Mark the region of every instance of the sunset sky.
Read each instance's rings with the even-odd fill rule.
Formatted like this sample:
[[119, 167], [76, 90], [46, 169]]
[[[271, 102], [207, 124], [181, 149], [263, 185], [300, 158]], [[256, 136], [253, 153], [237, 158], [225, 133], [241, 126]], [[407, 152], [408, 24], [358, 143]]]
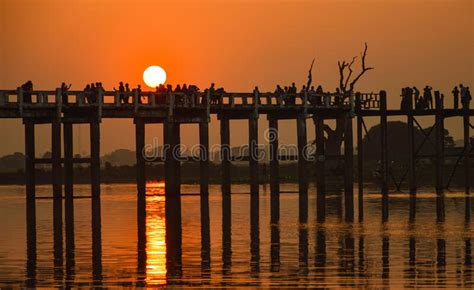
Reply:
[[[168, 83], [194, 83], [203, 89], [213, 82], [229, 91], [251, 91], [256, 84], [264, 91], [273, 91], [276, 84], [286, 85], [294, 81], [300, 86], [305, 82], [310, 61], [315, 57], [314, 82], [323, 86], [327, 90], [333, 90], [337, 86], [338, 78], [337, 61], [359, 55], [365, 41], [369, 45], [367, 63], [376, 69], [368, 72], [356, 89], [363, 91], [388, 90], [389, 107], [399, 107], [400, 87], [417, 85], [419, 88], [429, 84], [446, 94], [445, 107], [452, 107], [451, 90], [455, 84], [464, 83], [474, 88], [474, 36], [473, 29], [474, 5], [472, 0], [402, 1], [383, 0], [377, 1], [172, 1], [48, 1], [0, 0], [0, 89], [13, 89], [30, 78], [37, 89], [55, 89], [63, 81], [72, 83], [72, 89], [81, 89], [89, 82], [102, 81], [106, 89], [112, 89], [121, 79], [133, 85], [143, 84], [142, 74], [147, 65], [161, 65], [168, 73]], [[133, 120], [103, 120], [101, 152], [106, 153], [119, 148], [134, 149], [134, 133]], [[23, 150], [23, 130], [20, 120], [0, 120], [0, 155]], [[247, 141], [247, 126], [244, 121], [231, 122], [233, 146]], [[296, 122], [284, 121], [281, 126], [282, 143], [296, 142]], [[38, 130], [38, 154], [50, 149], [49, 127]], [[197, 126], [185, 125], [183, 129], [182, 140], [186, 145], [198, 141]], [[76, 147], [87, 151], [87, 127], [76, 131]], [[447, 127], [457, 140], [461, 136], [460, 120], [446, 120]], [[219, 143], [219, 124], [214, 119], [211, 125], [211, 143]], [[147, 132], [147, 142], [156, 134], [162, 141], [162, 133], [152, 126]], [[260, 116], [260, 129], [261, 135], [267, 126], [266, 116]], [[308, 122], [308, 140], [314, 138], [313, 122]]]

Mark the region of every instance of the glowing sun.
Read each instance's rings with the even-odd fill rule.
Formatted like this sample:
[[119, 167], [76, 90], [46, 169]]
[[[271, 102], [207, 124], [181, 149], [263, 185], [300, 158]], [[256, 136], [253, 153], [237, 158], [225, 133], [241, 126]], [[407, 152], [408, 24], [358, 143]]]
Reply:
[[146, 85], [150, 87], [154, 88], [160, 85], [160, 84], [164, 84], [166, 80], [166, 73], [164, 69], [159, 66], [150, 66], [144, 71], [143, 75], [143, 79]]

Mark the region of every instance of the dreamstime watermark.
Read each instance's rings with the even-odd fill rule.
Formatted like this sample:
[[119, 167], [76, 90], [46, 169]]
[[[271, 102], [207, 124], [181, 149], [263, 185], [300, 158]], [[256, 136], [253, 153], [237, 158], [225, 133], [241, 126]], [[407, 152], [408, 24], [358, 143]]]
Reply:
[[235, 147], [231, 147], [226, 144], [214, 144], [210, 146], [208, 151], [202, 144], [195, 144], [191, 146], [184, 144], [178, 144], [174, 145], [166, 144], [161, 145], [157, 138], [153, 138], [151, 143], [145, 144], [142, 153], [144, 160], [149, 161], [153, 161], [160, 160], [165, 161], [170, 158], [179, 161], [193, 161], [197, 162], [202, 161], [221, 162], [225, 160], [232, 161], [242, 161], [255, 160], [259, 162], [272, 161], [278, 158], [278, 160], [295, 160], [301, 156], [305, 161], [312, 162], [316, 160], [316, 147], [312, 143], [306, 144], [301, 149], [301, 155], [297, 144], [283, 144], [276, 147], [271, 145], [278, 142], [278, 131], [273, 128], [267, 128], [264, 133], [264, 139], [267, 144], [260, 144], [253, 140], [250, 143]]

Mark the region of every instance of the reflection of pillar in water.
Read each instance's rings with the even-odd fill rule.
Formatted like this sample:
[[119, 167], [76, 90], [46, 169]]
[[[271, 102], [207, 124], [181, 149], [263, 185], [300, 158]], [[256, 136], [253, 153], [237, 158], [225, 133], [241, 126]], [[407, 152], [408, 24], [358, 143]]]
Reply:
[[270, 256], [271, 260], [270, 271], [273, 272], [279, 272], [280, 268], [280, 229], [278, 224], [271, 224], [271, 237]]
[[389, 277], [390, 268], [389, 259], [390, 259], [389, 254], [389, 239], [388, 235], [384, 234], [382, 238], [382, 279], [384, 280], [384, 284], [388, 283]]
[[318, 224], [316, 228], [315, 259], [314, 263], [315, 269], [315, 279], [319, 284], [324, 285], [325, 281], [325, 277], [326, 273], [325, 274], [326, 262], [326, 232], [324, 227]]
[[437, 260], [436, 264], [437, 272], [436, 278], [437, 282], [438, 283], [442, 285], [446, 283], [446, 240], [444, 239], [437, 239]]
[[300, 224], [299, 229], [299, 263], [300, 273], [304, 275], [308, 275], [308, 229], [306, 225], [304, 225]]

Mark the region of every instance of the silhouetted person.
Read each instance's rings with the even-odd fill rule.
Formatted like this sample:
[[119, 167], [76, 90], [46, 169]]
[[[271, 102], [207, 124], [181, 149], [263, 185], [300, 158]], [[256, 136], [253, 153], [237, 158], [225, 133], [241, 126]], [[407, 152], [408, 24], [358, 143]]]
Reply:
[[[258, 86], [255, 86], [254, 91], [253, 89], [253, 94], [255, 97], [255, 95], [259, 96], [259, 91]], [[260, 97], [257, 97], [257, 100], [258, 104], [261, 104]]]
[[165, 86], [162, 84], [160, 84], [160, 85], [156, 87], [156, 94], [154, 95], [155, 103], [156, 104], [160, 104], [165, 103], [161, 101], [164, 99], [164, 94], [165, 94], [167, 90]]
[[137, 103], [142, 104], [143, 102], [141, 94], [142, 93], [141, 86], [139, 83], [135, 89], [133, 89], [134, 93], [136, 92], [137, 99]]
[[288, 102], [290, 105], [294, 105], [296, 103], [296, 99], [297, 89], [295, 83], [293, 82], [291, 86], [288, 90], [289, 92], [288, 98]]
[[87, 103], [91, 103], [90, 97], [91, 93], [91, 89], [90, 84], [87, 84], [83, 91], [84, 93], [84, 102]]
[[61, 91], [62, 103], [64, 104], [68, 104], [68, 95], [67, 93], [71, 86], [71, 84], [70, 83], [68, 87], [64, 82], [61, 85]]
[[321, 85], [318, 85], [318, 86], [316, 90], [316, 96], [317, 100], [316, 98], [317, 105], [323, 105], [324, 101], [323, 99], [324, 97], [324, 91]]
[[424, 98], [418, 98], [417, 102], [415, 104], [415, 110], [418, 111], [424, 110], [425, 106], [423, 99]]
[[304, 96], [306, 92], [307, 94], [307, 87], [304, 85], [303, 85], [301, 90], [299, 94], [300, 99], [301, 97], [302, 103], [304, 103]]
[[470, 92], [470, 88], [468, 87], [466, 87], [465, 100], [468, 104], [472, 99], [472, 97]]
[[123, 98], [124, 104], [129, 104], [130, 95], [131, 89], [130, 91], [129, 85], [127, 82], [125, 85], [125, 93], [123, 94]]
[[420, 91], [416, 88], [418, 87], [414, 86], [413, 89], [414, 102], [415, 104], [417, 103], [420, 96]]
[[461, 100], [462, 104], [468, 104], [470, 102], [471, 98], [470, 91], [469, 92], [469, 87], [466, 87], [461, 84], [459, 85], [460, 89]]
[[219, 99], [217, 95], [216, 96], [215, 84], [213, 83], [211, 83], [211, 85], [209, 89], [210, 99], [210, 104], [218, 104]]
[[454, 109], [458, 109], [459, 105], [458, 107], [459, 99], [459, 94], [460, 92], [457, 86], [456, 85], [452, 91], [454, 107]]
[[119, 82], [119, 87], [117, 91], [114, 86], [114, 90], [118, 95], [119, 101], [120, 103], [124, 103], [124, 95], [125, 89], [123, 83], [124, 82]]
[[413, 96], [413, 89], [409, 87], [407, 87], [402, 89], [402, 93], [401, 98], [402, 96], [401, 106], [401, 110], [406, 111], [410, 109], [410, 100]]
[[284, 100], [285, 90], [279, 85], [277, 85], [275, 90], [274, 93], [274, 94], [277, 99], [277, 104], [281, 104]]
[[90, 99], [91, 103], [97, 103], [98, 97], [98, 89], [93, 82], [90, 87]]
[[311, 87], [308, 92], [308, 99], [309, 103], [313, 105], [317, 105], [317, 97], [316, 92], [313, 85], [312, 87], [311, 85]]
[[423, 95], [424, 105], [425, 103], [425, 108], [429, 109], [433, 109], [433, 104], [432, 87], [430, 86], [425, 86]]
[[23, 91], [23, 102], [26, 103], [32, 103], [32, 98], [33, 84], [31, 80], [29, 80], [21, 86], [21, 87]]
[[[344, 98], [343, 94], [338, 87], [337, 89], [336, 87], [335, 92], [335, 105], [338, 106], [342, 104]], [[328, 105], [330, 105], [330, 101], [329, 94], [328, 95]]]
[[180, 95], [179, 94], [183, 92], [180, 85], [178, 84], [177, 84], [174, 91], [175, 95], [174, 93], [175, 102], [176, 104], [180, 104], [184, 103], [182, 101], [182, 96]]

